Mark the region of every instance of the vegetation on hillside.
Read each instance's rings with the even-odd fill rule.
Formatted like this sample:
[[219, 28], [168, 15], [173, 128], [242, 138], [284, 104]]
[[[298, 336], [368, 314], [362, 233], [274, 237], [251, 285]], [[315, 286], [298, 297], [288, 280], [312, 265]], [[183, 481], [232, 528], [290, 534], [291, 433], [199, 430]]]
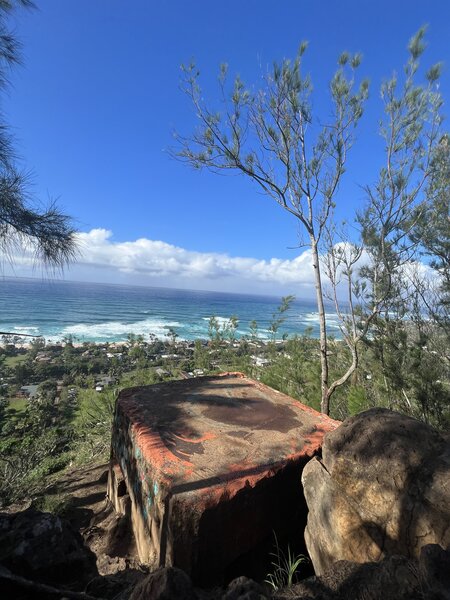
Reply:
[[[236, 316], [221, 324], [212, 316], [207, 340], [179, 341], [174, 331], [164, 342], [150, 336], [129, 335], [126, 343], [109, 344], [75, 343], [69, 337], [59, 344], [47, 344], [39, 337], [26, 349], [7, 337], [0, 352], [1, 378], [0, 419], [0, 503], [5, 504], [26, 498], [40, 498], [52, 480], [64, 467], [109, 459], [110, 433], [116, 395], [120, 389], [136, 385], [145, 385], [172, 379], [189, 378], [227, 371], [240, 371], [319, 410], [321, 402], [320, 373], [320, 342], [307, 331], [303, 336], [280, 335], [280, 327], [292, 299], [284, 298], [270, 325], [270, 339], [261, 339], [257, 322], [252, 323], [250, 335], [238, 338], [236, 334], [239, 323]], [[423, 420], [440, 429], [450, 429], [450, 370], [444, 331], [428, 319], [414, 320], [395, 318], [377, 320], [376, 334], [366, 339], [360, 354], [360, 366], [351, 379], [337, 390], [331, 415], [339, 420], [374, 406], [388, 407]], [[338, 373], [343, 363], [348, 360], [348, 348], [342, 341], [329, 338], [328, 356], [331, 374]]]

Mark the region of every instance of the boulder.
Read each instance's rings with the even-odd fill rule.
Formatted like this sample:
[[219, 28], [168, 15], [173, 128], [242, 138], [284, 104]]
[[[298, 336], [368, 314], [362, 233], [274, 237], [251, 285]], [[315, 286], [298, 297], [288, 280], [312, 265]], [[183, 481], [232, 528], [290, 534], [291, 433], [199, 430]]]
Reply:
[[445, 550], [436, 544], [429, 544], [422, 547], [419, 562], [419, 572], [422, 582], [422, 586], [430, 595], [433, 594], [435, 598], [441, 598], [446, 600], [450, 600], [450, 550]]
[[439, 544], [446, 549], [450, 544], [450, 450], [448, 442], [436, 431], [426, 424], [386, 409], [375, 408], [348, 419], [339, 427], [325, 436], [322, 451], [322, 459], [315, 457], [304, 467], [302, 481], [309, 514], [304, 537], [316, 574], [321, 574], [336, 561], [344, 560], [362, 563], [381, 560], [384, 556], [397, 555], [419, 558], [422, 547], [427, 544]]
[[126, 568], [116, 573], [104, 576], [100, 576], [95, 577], [89, 582], [84, 591], [88, 595], [95, 598], [99, 598], [107, 600], [129, 600], [129, 597], [132, 592], [146, 576], [144, 572], [134, 569]]
[[231, 581], [222, 597], [222, 600], [266, 600], [271, 597], [265, 591], [260, 584], [249, 578], [244, 576], [241, 576]]
[[128, 600], [198, 600], [193, 588], [192, 583], [188, 575], [180, 569], [173, 567], [166, 567], [158, 569], [149, 575], [140, 583], [135, 587]]
[[424, 595], [418, 572], [417, 564], [414, 560], [401, 556], [391, 556], [378, 563], [368, 563], [362, 564], [346, 561], [339, 561], [330, 566], [320, 577], [312, 577], [274, 594], [274, 600], [423, 600], [429, 596]]
[[78, 587], [97, 574], [95, 556], [89, 549], [84, 546], [82, 538], [79, 533], [73, 530], [68, 522], [54, 515], [38, 511], [31, 508], [24, 511], [12, 514], [0, 513], [0, 564], [15, 574], [34, 581], [49, 583], [73, 583]]

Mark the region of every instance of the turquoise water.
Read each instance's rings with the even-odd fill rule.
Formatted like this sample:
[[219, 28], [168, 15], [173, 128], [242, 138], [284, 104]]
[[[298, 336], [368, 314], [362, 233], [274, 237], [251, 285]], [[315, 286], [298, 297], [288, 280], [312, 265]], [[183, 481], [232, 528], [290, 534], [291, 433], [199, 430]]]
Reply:
[[[147, 337], [149, 333], [165, 339], [170, 328], [174, 329], [181, 339], [207, 338], [209, 317], [216, 316], [221, 323], [233, 315], [239, 318], [238, 337], [250, 333], [249, 324], [253, 319], [257, 320], [260, 337], [267, 338], [272, 315], [280, 304], [281, 297], [272, 297], [119, 285], [4, 278], [0, 282], [0, 331], [41, 335], [52, 341], [61, 340], [64, 336], [71, 335], [79, 341], [116, 341], [125, 340], [128, 333], [141, 334]], [[297, 299], [287, 314], [286, 320], [279, 333], [302, 334], [306, 327], [313, 327], [313, 335], [318, 335], [317, 311], [314, 302]], [[329, 319], [330, 332], [338, 332], [336, 317], [330, 310]]]

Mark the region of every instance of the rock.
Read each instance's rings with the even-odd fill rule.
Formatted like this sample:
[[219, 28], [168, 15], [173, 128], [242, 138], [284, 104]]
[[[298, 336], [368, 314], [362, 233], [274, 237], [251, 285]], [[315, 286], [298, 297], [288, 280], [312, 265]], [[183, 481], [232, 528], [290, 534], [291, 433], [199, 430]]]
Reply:
[[63, 582], [67, 584], [74, 582], [78, 587], [97, 574], [95, 563], [95, 555], [83, 545], [83, 541], [79, 533], [73, 530], [68, 522], [54, 515], [38, 511], [31, 508], [21, 512], [12, 514], [0, 513], [0, 564], [7, 568], [13, 573], [34, 581], [49, 583], [55, 583]]
[[446, 548], [450, 543], [450, 446], [439, 433], [424, 423], [385, 409], [378, 408], [369, 410], [347, 420], [339, 427], [325, 436], [322, 451], [322, 459], [314, 458], [305, 466], [302, 476], [303, 488], [309, 511], [305, 540], [316, 574], [319, 575], [335, 562], [341, 560], [364, 562], [378, 561], [388, 555], [400, 555], [418, 558], [422, 547], [427, 544], [439, 544]]
[[229, 584], [225, 593], [222, 597], [222, 600], [265, 600], [271, 598], [257, 582], [244, 576], [242, 576], [235, 579]]
[[393, 556], [377, 563], [367, 563], [363, 564], [347, 561], [338, 561], [325, 571], [322, 576], [309, 578], [287, 589], [275, 594], [274, 599], [279, 600], [416, 600], [423, 599], [417, 565], [413, 560], [399, 556]]
[[105, 532], [105, 543], [104, 552], [110, 556], [117, 556], [121, 557], [126, 556], [131, 552], [134, 545], [134, 541], [131, 523], [129, 515], [117, 515], [115, 520], [110, 523], [108, 528]]
[[116, 600], [122, 599], [128, 600], [131, 592], [145, 577], [146, 575], [140, 571], [135, 569], [125, 569], [113, 575], [102, 576], [98, 576], [92, 579], [86, 587], [84, 591], [91, 596], [105, 599]]
[[419, 561], [420, 575], [423, 582], [423, 587], [430, 593], [435, 594], [435, 596], [446, 600], [450, 600], [450, 550], [445, 550], [436, 544], [429, 544], [422, 547]]
[[149, 575], [140, 583], [135, 587], [128, 600], [196, 600], [197, 598], [190, 579], [186, 573], [180, 569], [173, 567], [164, 567], [157, 570]]
[[342, 583], [361, 565], [347, 561], [340, 561], [328, 569], [322, 578], [315, 576], [307, 578], [289, 587], [283, 588], [274, 594], [274, 600], [336, 600], [340, 597], [337, 591]]
[[[391, 598], [398, 600], [412, 600], [421, 598], [420, 583], [417, 568], [414, 568], [414, 561], [402, 556], [390, 556], [378, 563], [354, 564], [352, 572], [348, 574], [335, 590], [343, 600], [384, 600]], [[336, 572], [346, 566], [345, 561], [343, 566], [340, 562], [334, 564], [332, 569], [328, 572], [326, 577], [322, 577], [321, 581], [332, 588], [331, 580], [336, 580]]]

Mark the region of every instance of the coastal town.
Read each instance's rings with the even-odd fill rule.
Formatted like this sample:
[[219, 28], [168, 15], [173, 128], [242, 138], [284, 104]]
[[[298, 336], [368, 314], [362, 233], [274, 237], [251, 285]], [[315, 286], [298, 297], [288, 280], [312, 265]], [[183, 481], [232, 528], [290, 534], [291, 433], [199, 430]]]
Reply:
[[[130, 334], [124, 342], [77, 342], [70, 338], [55, 342], [46, 342], [44, 338], [33, 338], [32, 343], [27, 343], [19, 336], [4, 336], [0, 348], [1, 373], [0, 386], [2, 398], [8, 399], [11, 408], [23, 406], [23, 400], [36, 401], [50, 391], [56, 403], [68, 396], [73, 398], [80, 389], [90, 389], [100, 393], [109, 388], [120, 386], [123, 379], [128, 383], [152, 383], [174, 378], [192, 378], [216, 371], [232, 368], [262, 368], [270, 363], [267, 341], [242, 339], [232, 341], [225, 339], [188, 341], [178, 340], [174, 337], [163, 341], [151, 336], [149, 340]], [[276, 341], [274, 347], [281, 347], [281, 341]]]
[[[171, 330], [162, 340], [151, 334], [146, 336], [131, 334], [123, 341], [92, 343], [67, 338], [56, 342], [37, 337], [27, 341], [24, 337], [3, 335], [0, 347], [0, 464], [3, 484], [0, 488], [0, 506], [30, 495], [42, 498], [49, 481], [65, 468], [108, 458], [111, 426], [117, 396], [121, 389], [173, 380], [191, 379], [223, 372], [240, 372], [318, 407], [320, 394], [315, 375], [318, 361], [317, 340], [307, 336], [289, 339], [278, 334], [276, 322], [270, 339], [261, 339], [255, 334], [251, 337], [236, 337], [237, 319], [221, 325], [212, 317], [209, 339], [182, 340]], [[299, 370], [299, 356], [304, 358]]]

